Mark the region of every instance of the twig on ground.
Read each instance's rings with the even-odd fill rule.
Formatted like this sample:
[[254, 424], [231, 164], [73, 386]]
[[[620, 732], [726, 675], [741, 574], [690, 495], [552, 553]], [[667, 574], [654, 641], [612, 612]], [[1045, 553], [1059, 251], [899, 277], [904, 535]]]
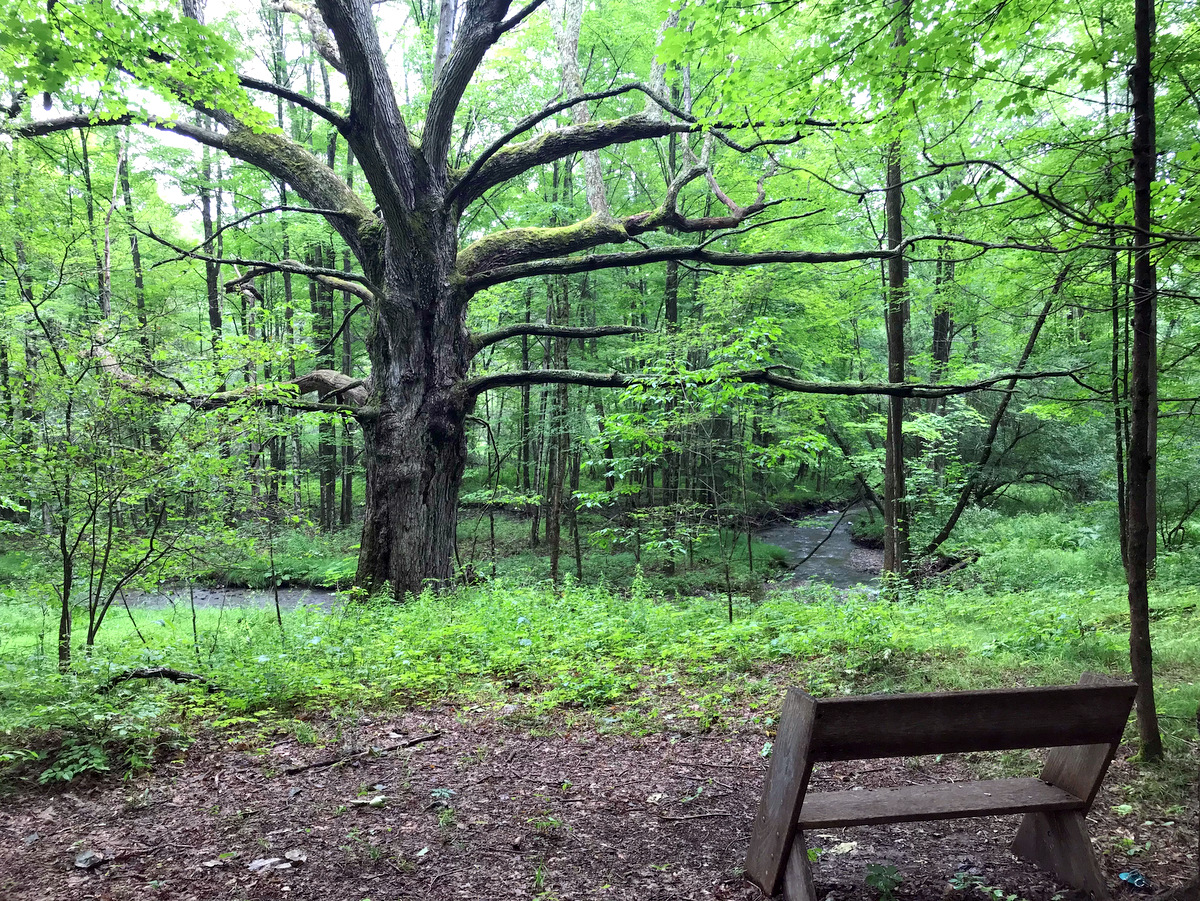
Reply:
[[374, 747], [309, 764], [292, 767], [284, 770], [283, 775], [294, 775], [308, 771], [338, 766], [350, 761], [375, 753], [381, 754], [410, 747], [440, 738], [442, 732], [435, 732], [415, 737], [404, 742], [382, 747]]

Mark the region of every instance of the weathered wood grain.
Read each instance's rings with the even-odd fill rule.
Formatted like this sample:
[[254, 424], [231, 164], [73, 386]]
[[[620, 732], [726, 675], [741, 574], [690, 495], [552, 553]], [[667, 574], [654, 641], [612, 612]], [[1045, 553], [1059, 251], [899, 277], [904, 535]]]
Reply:
[[810, 695], [798, 689], [791, 689], [787, 694], [772, 751], [772, 758], [752, 834], [746, 865], [747, 877], [768, 895], [774, 894], [780, 889], [784, 871], [797, 831], [797, 818], [806, 789], [812, 766], [808, 753], [817, 703]]
[[930, 820], [1047, 811], [1083, 809], [1085, 801], [1061, 789], [1034, 778], [1016, 778], [987, 781], [909, 786], [880, 789], [807, 794], [798, 819], [801, 829], [826, 828], [853, 825], [871, 825], [918, 820]]
[[813, 761], [833, 761], [930, 754], [1111, 743], [1120, 739], [1137, 686], [1118, 683], [1007, 690], [853, 697], [822, 700], [817, 709], [811, 752]]

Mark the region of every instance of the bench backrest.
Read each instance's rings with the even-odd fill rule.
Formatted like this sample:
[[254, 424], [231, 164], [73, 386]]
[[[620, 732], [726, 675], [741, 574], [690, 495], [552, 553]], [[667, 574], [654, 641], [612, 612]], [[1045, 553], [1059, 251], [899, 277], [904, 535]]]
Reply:
[[1123, 683], [942, 693], [882, 695], [817, 700], [808, 757], [811, 762], [837, 761], [932, 754], [1119, 743], [1137, 686]]

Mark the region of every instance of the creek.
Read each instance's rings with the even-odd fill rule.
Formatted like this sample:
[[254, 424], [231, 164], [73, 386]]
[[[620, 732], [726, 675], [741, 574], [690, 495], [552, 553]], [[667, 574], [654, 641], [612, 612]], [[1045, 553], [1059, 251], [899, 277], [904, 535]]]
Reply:
[[[756, 531], [754, 536], [759, 540], [779, 547], [787, 551], [787, 563], [792, 572], [779, 578], [776, 583], [823, 583], [839, 589], [846, 589], [862, 585], [877, 586], [882, 560], [882, 551], [861, 547], [852, 542], [850, 528], [851, 519], [865, 508], [851, 508], [838, 524], [840, 511], [833, 511], [799, 521], [778, 523]], [[810, 552], [812, 557], [801, 563]]]
[[[197, 609], [239, 608], [244, 607], [274, 608], [274, 593], [268, 588], [217, 588], [196, 586], [191, 593], [187, 588], [165, 589], [158, 592], [128, 592], [129, 607], [137, 609], [162, 609], [172, 607], [189, 609], [193, 599]], [[336, 600], [335, 592], [329, 589], [311, 588], [279, 588], [279, 601], [281, 609], [293, 609], [301, 605], [319, 605], [328, 610], [332, 609]], [[114, 606], [119, 610], [121, 604], [119, 598]]]

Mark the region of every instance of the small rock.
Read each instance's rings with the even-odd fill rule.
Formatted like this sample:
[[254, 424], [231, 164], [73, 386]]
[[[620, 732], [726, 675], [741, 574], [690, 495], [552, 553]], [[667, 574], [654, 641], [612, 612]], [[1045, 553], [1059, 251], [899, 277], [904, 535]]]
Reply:
[[285, 858], [294, 863], [301, 864], [307, 862], [307, 852], [301, 849], [292, 849], [285, 852]]
[[87, 850], [78, 854], [75, 858], [74, 864], [77, 868], [88, 869], [95, 867], [106, 858], [102, 852], [94, 850]]
[[26, 846], [30, 846], [37, 842], [40, 838], [40, 835], [36, 831], [23, 837], [22, 841]]

